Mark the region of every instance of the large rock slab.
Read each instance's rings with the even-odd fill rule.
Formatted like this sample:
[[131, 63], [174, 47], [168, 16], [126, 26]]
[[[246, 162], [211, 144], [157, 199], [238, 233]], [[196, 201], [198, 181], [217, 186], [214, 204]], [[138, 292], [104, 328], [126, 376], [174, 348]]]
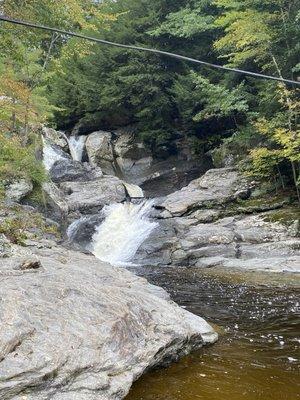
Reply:
[[232, 168], [222, 168], [220, 169], [213, 169], [208, 171], [201, 177], [191, 182], [189, 185], [178, 191], [169, 195], [162, 204], [161, 206], [168, 211], [174, 216], [180, 216], [186, 213], [199, 208], [212, 208], [226, 203], [240, 197], [244, 198], [250, 195], [250, 191], [248, 183], [239, 175], [236, 169]]
[[68, 159], [69, 160], [60, 160], [56, 161], [52, 167], [49, 172], [52, 181], [58, 183], [66, 181], [86, 181], [95, 179], [100, 178], [103, 176], [102, 170], [98, 167], [93, 168], [89, 164], [85, 163], [81, 163], [81, 162]]
[[270, 199], [263, 208], [255, 198], [248, 199], [254, 187], [254, 183], [249, 183], [232, 168], [223, 168], [209, 171], [202, 177], [193, 181], [185, 188], [157, 201], [156, 206], [158, 214], [152, 217], [158, 220], [160, 225], [143, 244], [136, 255], [136, 261], [146, 265], [151, 264], [151, 257], [156, 265], [178, 265], [203, 267], [207, 268], [214, 267], [257, 269], [279, 272], [300, 272], [299, 208], [286, 206], [286, 202], [280, 202]]
[[125, 270], [100, 262], [93, 257], [59, 247], [50, 242], [39, 242], [38, 247], [24, 248], [15, 247], [14, 256], [7, 259], [0, 259], [0, 273], [1, 277], [0, 294], [0, 397], [4, 400], [49, 400], [118, 400], [125, 397], [133, 381], [150, 368], [161, 365], [166, 365], [191, 351], [216, 340], [218, 336], [204, 320], [182, 309], [170, 300], [166, 292]]
[[83, 163], [69, 159], [67, 160], [59, 160], [54, 163], [49, 172], [52, 181], [56, 183], [66, 181], [71, 181], [87, 179], [87, 172], [82, 164]]
[[110, 176], [104, 176], [103, 178], [97, 179], [91, 181], [83, 182], [78, 181], [74, 182], [65, 182], [60, 185], [60, 187], [64, 194], [65, 200], [67, 203], [70, 211], [79, 210], [83, 212], [91, 212], [96, 209], [100, 210], [105, 205], [122, 202], [126, 199], [126, 191], [123, 182], [116, 177]]
[[117, 137], [114, 144], [114, 150], [116, 157], [119, 157], [123, 159], [138, 160], [151, 156], [150, 152], [146, 149], [144, 144], [140, 141], [137, 140], [136, 136], [136, 132], [134, 128], [129, 127], [121, 129], [123, 128], [118, 129], [115, 133]]
[[46, 202], [52, 211], [52, 217], [56, 218], [57, 219], [61, 219], [65, 217], [68, 213], [69, 212], [69, 208], [68, 204], [65, 199], [63, 193], [56, 184], [50, 181], [43, 184], [43, 191], [45, 195]]
[[151, 264], [151, 256], [155, 265], [177, 265], [194, 266], [207, 268], [214, 267], [237, 268], [259, 270], [266, 270], [276, 272], [300, 272], [300, 239], [294, 228], [294, 222], [288, 225], [278, 222], [267, 221], [275, 212], [266, 212], [252, 215], [236, 215], [232, 217], [221, 218], [215, 221], [202, 222], [192, 214], [188, 217], [179, 217], [160, 220], [160, 225], [142, 245], [136, 257], [136, 261], [145, 264]]

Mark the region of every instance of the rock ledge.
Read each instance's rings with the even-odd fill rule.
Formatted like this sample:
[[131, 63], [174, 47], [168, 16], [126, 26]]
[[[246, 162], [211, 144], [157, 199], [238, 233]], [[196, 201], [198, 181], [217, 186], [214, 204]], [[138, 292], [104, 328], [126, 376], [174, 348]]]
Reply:
[[[146, 371], [155, 366], [166, 365], [191, 351], [217, 339], [217, 334], [204, 320], [182, 309], [169, 299], [165, 291], [148, 283], [145, 279], [137, 277], [127, 270], [103, 263], [88, 255], [67, 250], [45, 240], [30, 248], [12, 247], [13, 256], [0, 260], [0, 275], [3, 283], [0, 288], [0, 377], [0, 396], [2, 400], [14, 399], [39, 400], [117, 400], [125, 397], [133, 381], [137, 379]], [[28, 260], [40, 262], [41, 267], [22, 270], [18, 267]]]

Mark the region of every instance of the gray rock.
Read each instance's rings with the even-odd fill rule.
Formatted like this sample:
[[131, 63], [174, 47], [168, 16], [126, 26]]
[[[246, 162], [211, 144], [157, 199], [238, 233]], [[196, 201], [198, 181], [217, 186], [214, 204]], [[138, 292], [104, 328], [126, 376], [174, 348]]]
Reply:
[[265, 257], [261, 258], [241, 259], [224, 259], [223, 263], [223, 267], [228, 268], [242, 269], [251, 270], [265, 271], [274, 272], [279, 273], [277, 272], [300, 273], [300, 255], [296, 256], [286, 257]]
[[130, 183], [123, 182], [125, 188], [127, 193], [128, 194], [130, 198], [144, 198], [144, 194], [142, 189], [138, 186], [133, 184], [128, 184]]
[[148, 265], [167, 265], [173, 263], [172, 257], [172, 253], [178, 245], [178, 239], [176, 233], [176, 229], [173, 223], [174, 221], [170, 222], [166, 220], [161, 220], [158, 225], [151, 234], [149, 238], [142, 244], [137, 253], [134, 261], [139, 264]]
[[[256, 269], [279, 272], [300, 272], [300, 240], [295, 234], [294, 223], [285, 224], [277, 222], [269, 222], [272, 218], [272, 212], [276, 215], [276, 211], [250, 215], [237, 215], [221, 219], [222, 211], [217, 209], [210, 210], [200, 209], [186, 216], [172, 217], [170, 211], [163, 210], [157, 217], [160, 225], [143, 244], [137, 256], [137, 260], [150, 265], [152, 256], [156, 265], [181, 265], [202, 267], [207, 268], [212, 267], [239, 268]], [[214, 222], [215, 217], [219, 218]]]
[[154, 159], [151, 153], [137, 137], [136, 131], [134, 127], [127, 127], [115, 131], [113, 135], [108, 132], [100, 131], [94, 132], [88, 136], [86, 143], [87, 154], [91, 164], [100, 166], [105, 174], [118, 176], [128, 183], [135, 184], [142, 187], [147, 197], [155, 197], [168, 194], [183, 187], [202, 172], [205, 172], [210, 164], [208, 157], [203, 156], [201, 159], [194, 159], [179, 151], [177, 156], [166, 154], [162, 159]]
[[76, 181], [76, 182], [63, 182], [60, 187], [64, 194], [64, 197], [70, 211], [74, 211], [77, 210], [90, 213], [102, 209], [104, 205], [121, 202], [126, 199], [126, 195], [125, 188], [121, 180], [113, 176], [105, 176], [102, 178], [85, 182]]
[[194, 218], [200, 223], [208, 223], [213, 222], [219, 218], [221, 214], [220, 210], [198, 210], [189, 216], [192, 218]]
[[226, 261], [224, 257], [220, 256], [216, 256], [214, 257], [209, 257], [201, 258], [197, 261], [195, 265], [196, 267], [205, 268], [220, 267], [224, 267], [225, 261]]
[[68, 159], [69, 160], [59, 160], [55, 162], [50, 171], [50, 176], [53, 182], [73, 181], [87, 179], [87, 172], [82, 163]]
[[281, 257], [283, 256], [287, 257], [295, 255], [300, 254], [300, 240], [289, 238], [291, 239], [286, 240], [269, 242], [257, 244], [254, 247], [253, 243], [241, 243], [240, 248], [240, 258], [244, 259], [265, 258], [267, 259], [271, 257], [275, 258], [276, 257]]
[[238, 254], [239, 254], [240, 248], [237, 244], [233, 242], [234, 243], [222, 244], [210, 244], [203, 246], [199, 248], [192, 248], [191, 250], [187, 250], [187, 257], [192, 265], [194, 260], [206, 258], [214, 257], [233, 258], [237, 258]]
[[262, 217], [265, 214], [261, 214], [262, 216], [258, 215], [254, 215], [246, 217], [240, 219], [235, 222], [235, 231], [239, 238], [241, 242], [246, 242], [254, 244], [260, 244], [265, 242], [284, 241], [290, 236], [289, 229], [288, 227], [280, 223], [273, 223], [265, 221]]
[[200, 178], [193, 181], [181, 190], [174, 193], [170, 194], [162, 204], [163, 209], [164, 208], [175, 216], [183, 215], [187, 212], [201, 208], [209, 208], [219, 206], [240, 197], [250, 196], [249, 188], [247, 182], [243, 180], [236, 170], [232, 168], [223, 168], [221, 169], [214, 169], [207, 172]]
[[124, 179], [135, 184], [140, 185], [148, 179], [149, 171], [151, 167], [153, 161], [153, 157], [145, 157], [138, 160], [131, 159], [127, 158], [117, 157], [116, 161]]
[[[47, 399], [58, 400], [100, 400], [119, 400], [125, 397], [132, 383], [146, 371], [156, 366], [165, 366], [207, 343], [213, 343], [217, 338], [217, 334], [204, 320], [182, 309], [170, 300], [165, 291], [148, 283], [145, 279], [139, 278], [128, 271], [97, 261], [94, 257], [67, 250], [48, 243], [42, 249], [32, 248], [31, 250], [19, 248], [14, 252], [19, 256], [0, 260], [0, 273], [5, 282], [0, 288], [1, 307], [0, 320], [0, 395], [2, 400], [43, 400]], [[22, 271], [14, 267], [29, 258], [38, 259], [43, 268]]]
[[51, 128], [47, 127], [44, 126], [42, 129], [43, 136], [51, 142], [56, 145], [60, 147], [65, 151], [68, 151], [68, 143], [64, 133]]
[[11, 245], [10, 241], [7, 239], [5, 235], [1, 233], [0, 236], [0, 258], [3, 257], [8, 257], [10, 256], [12, 252]]
[[298, 219], [294, 221], [289, 228], [289, 232], [291, 236], [296, 237], [300, 237], [300, 219]]
[[182, 247], [188, 249], [194, 247], [196, 248], [200, 246], [211, 245], [229, 244], [234, 242], [236, 235], [233, 229], [226, 227], [221, 226], [218, 224], [200, 224], [195, 226], [192, 226], [181, 241]]
[[205, 157], [198, 159], [184, 159], [177, 156], [171, 156], [162, 161], [154, 160], [147, 172], [140, 176], [141, 181], [139, 183], [146, 194], [149, 197], [165, 196], [188, 185], [191, 181], [203, 173], [206, 172], [210, 164], [209, 160]]
[[103, 177], [103, 173], [100, 167], [93, 167], [87, 163], [83, 163], [69, 159], [61, 159], [56, 161], [50, 170], [50, 176], [53, 182], [60, 183], [66, 181], [88, 181], [96, 179]]
[[114, 156], [112, 142], [112, 137], [111, 133], [102, 131], [92, 132], [87, 138], [86, 141], [86, 150], [88, 155], [89, 161], [93, 166], [99, 166], [105, 174], [115, 174], [114, 160]]
[[53, 215], [52, 216], [56, 219], [60, 219], [68, 214], [69, 210], [69, 208], [68, 204], [64, 198], [64, 195], [57, 185], [52, 182], [48, 182], [43, 184], [43, 190], [45, 194], [47, 204], [49, 205], [52, 210]]
[[91, 245], [93, 236], [97, 228], [104, 219], [106, 217], [102, 213], [98, 213], [98, 214], [87, 216], [82, 217], [72, 222], [67, 229], [67, 233], [68, 241], [74, 245], [77, 249], [84, 250], [90, 250]]
[[120, 129], [115, 132], [118, 137], [114, 144], [114, 150], [116, 157], [120, 157], [122, 159], [129, 159], [134, 161], [149, 157], [150, 156], [149, 151], [147, 151], [143, 143], [136, 140], [136, 135], [133, 129], [125, 130]]
[[5, 189], [5, 195], [7, 200], [9, 201], [18, 202], [20, 201], [33, 190], [33, 185], [31, 181], [27, 179], [20, 179], [20, 180], [10, 183]]

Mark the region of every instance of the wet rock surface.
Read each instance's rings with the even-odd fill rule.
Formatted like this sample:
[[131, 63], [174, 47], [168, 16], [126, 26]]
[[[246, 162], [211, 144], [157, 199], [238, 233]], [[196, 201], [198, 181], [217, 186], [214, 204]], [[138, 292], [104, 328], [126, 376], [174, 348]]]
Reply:
[[[135, 127], [130, 126], [111, 132], [99, 130], [77, 138], [85, 138], [82, 142], [82, 161], [88, 161], [83, 163], [78, 161], [72, 153], [72, 139], [76, 140], [75, 131], [68, 137], [62, 132], [47, 128], [43, 128], [44, 152], [44, 163], [50, 174], [52, 181], [58, 184], [58, 190], [63, 182], [78, 181], [89, 181], [99, 178], [104, 175], [117, 177], [128, 184], [140, 186], [146, 197], [165, 196], [185, 186], [193, 179], [205, 172], [212, 165], [209, 156], [195, 157], [183, 149], [184, 145], [181, 138], [176, 144], [173, 152], [164, 154], [164, 158], [155, 158], [151, 152], [138, 137], [138, 133]], [[75, 161], [71, 160], [70, 153]]]
[[67, 239], [69, 244], [77, 249], [84, 251], [87, 250], [91, 250], [91, 245], [93, 236], [96, 232], [96, 228], [104, 221], [105, 217], [102, 212], [92, 215], [85, 216], [75, 220], [72, 224], [69, 225], [67, 232]]
[[116, 400], [124, 398], [134, 380], [153, 366], [166, 365], [193, 350], [216, 340], [216, 333], [204, 320], [182, 309], [171, 301], [164, 290], [151, 285], [144, 278], [139, 278], [123, 268], [117, 268], [99, 261], [93, 257], [61, 248], [52, 242], [43, 240], [26, 248], [13, 246], [12, 257], [0, 260], [0, 271], [1, 281], [6, 283], [0, 286], [0, 344], [0, 395], [3, 400], [15, 399], [40, 400], [51, 399], [56, 400], [109, 399]]

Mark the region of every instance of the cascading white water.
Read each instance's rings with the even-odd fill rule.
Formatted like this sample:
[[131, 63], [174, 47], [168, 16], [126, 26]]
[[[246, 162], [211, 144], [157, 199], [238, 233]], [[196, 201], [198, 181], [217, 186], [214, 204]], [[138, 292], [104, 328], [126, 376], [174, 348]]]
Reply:
[[56, 161], [64, 159], [67, 157], [63, 157], [62, 154], [55, 150], [55, 148], [50, 144], [48, 140], [43, 137], [42, 139], [43, 141], [43, 161], [45, 168], [49, 171], [52, 167]]
[[86, 138], [85, 136], [77, 136], [79, 137], [73, 136], [69, 136], [71, 137], [67, 138], [68, 143], [71, 155], [73, 160], [76, 161], [82, 161], [83, 152], [85, 144]]
[[115, 204], [105, 207], [104, 212], [106, 217], [103, 223], [98, 227], [96, 232], [93, 237], [93, 254], [100, 260], [108, 262], [112, 264], [123, 265], [130, 263], [140, 246], [149, 236], [158, 224], [149, 220], [149, 215], [154, 201], [145, 201], [140, 204], [125, 203], [123, 204]]
[[76, 220], [68, 226], [66, 233], [67, 236], [70, 241], [72, 241], [76, 234], [77, 234], [78, 230], [82, 224], [83, 223], [87, 220], [87, 217], [81, 217], [81, 218]]

